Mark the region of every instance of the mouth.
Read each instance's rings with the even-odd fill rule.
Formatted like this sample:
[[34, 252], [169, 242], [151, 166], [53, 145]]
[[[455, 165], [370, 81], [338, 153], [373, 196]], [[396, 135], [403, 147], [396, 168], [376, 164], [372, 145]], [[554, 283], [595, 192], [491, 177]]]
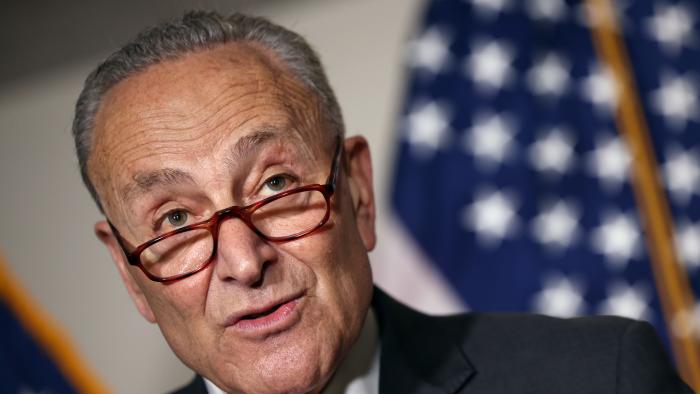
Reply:
[[241, 333], [256, 335], [266, 335], [275, 332], [279, 332], [292, 326], [299, 318], [298, 305], [302, 299], [302, 295], [296, 295], [262, 307], [244, 311], [229, 319], [227, 326]]

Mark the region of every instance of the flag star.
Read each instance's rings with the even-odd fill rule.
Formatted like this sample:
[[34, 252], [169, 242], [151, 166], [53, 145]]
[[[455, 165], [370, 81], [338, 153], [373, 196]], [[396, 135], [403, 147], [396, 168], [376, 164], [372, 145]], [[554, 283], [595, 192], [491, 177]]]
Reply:
[[530, 88], [536, 95], [558, 96], [562, 95], [566, 90], [569, 84], [569, 65], [563, 58], [555, 54], [548, 54], [540, 59], [534, 67], [528, 71], [527, 80]]
[[526, 4], [526, 9], [531, 18], [541, 21], [555, 22], [560, 21], [564, 18], [566, 10], [566, 6], [562, 0], [528, 0]]
[[558, 175], [562, 175], [570, 168], [573, 158], [573, 141], [570, 133], [560, 128], [553, 128], [544, 136], [532, 144], [529, 151], [529, 157], [532, 164], [537, 170], [549, 174]]
[[474, 8], [480, 16], [487, 18], [492, 18], [496, 17], [499, 13], [511, 7], [511, 0], [465, 0], [472, 4]]
[[561, 275], [552, 275], [544, 280], [544, 284], [543, 288], [540, 292], [536, 293], [533, 299], [533, 308], [536, 312], [552, 316], [567, 318], [584, 314], [585, 304], [582, 294], [582, 286], [575, 282]]
[[578, 208], [572, 204], [565, 201], [559, 201], [544, 208], [540, 214], [533, 220], [532, 229], [535, 239], [551, 250], [556, 251], [560, 251], [571, 245], [579, 235], [579, 222], [580, 214]]
[[667, 72], [662, 75], [660, 87], [651, 93], [651, 106], [660, 114], [661, 114], [669, 125], [677, 130], [684, 128], [689, 120], [698, 120], [698, 102], [697, 98], [698, 94], [694, 78], [688, 74], [684, 76], [677, 75]]
[[663, 173], [666, 181], [666, 185], [675, 201], [681, 204], [688, 204], [693, 194], [700, 192], [700, 164], [697, 158], [699, 153], [695, 150], [682, 151], [679, 147], [672, 147], [667, 154], [667, 160], [663, 166]]
[[514, 55], [513, 50], [509, 44], [493, 40], [494, 41], [480, 41], [474, 44], [472, 52], [465, 62], [465, 74], [474, 81], [478, 87], [487, 92], [497, 91], [507, 85], [513, 77], [512, 63], [514, 59]]
[[517, 229], [518, 223], [518, 218], [516, 214], [516, 203], [514, 198], [506, 192], [496, 191], [481, 191], [477, 196], [474, 202], [465, 208], [462, 215], [462, 221], [465, 227], [474, 231], [477, 235], [480, 242], [486, 246], [497, 246], [505, 238], [514, 234]]
[[594, 67], [593, 72], [582, 81], [582, 92], [584, 97], [592, 103], [600, 110], [612, 113], [616, 110], [618, 104], [619, 94], [619, 88], [613, 73], [609, 67], [603, 67], [599, 64]]
[[603, 137], [598, 140], [595, 148], [589, 155], [587, 159], [587, 164], [588, 170], [602, 182], [602, 185], [610, 191], [618, 189], [627, 179], [631, 162], [631, 158], [626, 145], [619, 137]]
[[632, 286], [622, 281], [617, 281], [610, 285], [608, 289], [608, 298], [600, 305], [599, 313], [606, 315], [615, 315], [640, 320], [650, 320], [652, 317], [652, 311], [649, 306], [650, 295], [647, 286], [641, 283], [638, 283]]
[[693, 35], [694, 14], [691, 9], [684, 4], [665, 4], [656, 7], [654, 15], [646, 20], [645, 27], [647, 31], [661, 46], [668, 53], [674, 55], [678, 54], [682, 47], [694, 44], [696, 39]]
[[686, 337], [693, 336], [697, 339], [700, 339], [700, 303], [696, 303], [695, 306], [679, 312], [675, 315], [671, 322], [671, 330], [676, 337]]
[[406, 137], [414, 152], [418, 156], [424, 158], [429, 158], [442, 146], [446, 143], [449, 136], [450, 127], [449, 120], [449, 115], [447, 109], [443, 106], [434, 101], [415, 106], [413, 111], [407, 116], [406, 125]]
[[467, 151], [472, 153], [477, 159], [477, 165], [483, 166], [486, 169], [490, 169], [502, 163], [514, 154], [514, 139], [515, 129], [514, 122], [510, 116], [503, 114], [494, 114], [482, 113], [475, 116], [474, 125], [466, 133], [464, 139], [464, 146]]
[[450, 53], [449, 49], [450, 41], [449, 35], [442, 29], [437, 27], [429, 27], [420, 37], [409, 44], [408, 53], [408, 64], [415, 68], [425, 70], [433, 74], [439, 73], [445, 68], [450, 57]]
[[675, 235], [675, 245], [682, 262], [689, 270], [696, 270], [700, 265], [700, 223], [693, 224], [686, 222], [680, 224], [677, 229]]
[[599, 253], [604, 255], [611, 268], [620, 269], [624, 269], [628, 261], [637, 256], [640, 252], [640, 239], [641, 237], [637, 222], [632, 215], [619, 213], [605, 215], [601, 225], [593, 230], [591, 238], [593, 249]]

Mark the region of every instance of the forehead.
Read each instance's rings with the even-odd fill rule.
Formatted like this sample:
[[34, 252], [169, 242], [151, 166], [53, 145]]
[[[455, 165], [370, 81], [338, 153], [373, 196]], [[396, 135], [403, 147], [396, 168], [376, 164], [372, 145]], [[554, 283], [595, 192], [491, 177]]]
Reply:
[[89, 174], [103, 200], [109, 199], [110, 189], [115, 189], [119, 180], [148, 161], [153, 162], [154, 153], [166, 160], [169, 154], [177, 155], [190, 154], [195, 156], [208, 153], [228, 139], [241, 137], [261, 127], [277, 129], [289, 133], [291, 138], [299, 139], [316, 154], [324, 150], [323, 130], [318, 101], [278, 60], [264, 49], [243, 43], [229, 44], [154, 65], [120, 82], [106, 93], [95, 119], [92, 153], [88, 161]]
[[252, 44], [233, 43], [156, 64], [119, 82], [105, 94], [95, 120], [93, 144], [132, 137], [126, 133], [142, 134], [144, 130], [134, 129], [134, 125], [144, 124], [166, 131], [170, 125], [184, 130], [202, 126], [217, 127], [216, 121], [222, 121], [221, 112], [227, 110], [246, 115], [240, 118], [241, 123], [227, 125], [228, 130], [242, 125], [244, 121], [263, 114], [271, 118], [280, 117], [292, 122], [311, 121], [318, 113], [318, 100], [269, 51]]

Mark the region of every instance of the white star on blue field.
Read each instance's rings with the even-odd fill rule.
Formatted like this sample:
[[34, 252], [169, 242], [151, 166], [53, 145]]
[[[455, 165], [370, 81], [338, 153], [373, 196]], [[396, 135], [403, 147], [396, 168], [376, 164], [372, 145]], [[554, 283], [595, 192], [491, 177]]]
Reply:
[[[656, 293], [645, 237], [644, 222], [634, 198], [634, 154], [617, 128], [616, 113], [620, 108], [621, 88], [609, 65], [596, 53], [590, 29], [602, 23], [604, 14], [587, 14], [579, 2], [571, 0], [435, 0], [428, 6], [423, 26], [408, 44], [405, 58], [410, 74], [399, 128], [400, 146], [392, 198], [393, 208], [412, 236], [470, 308], [477, 310], [527, 310], [567, 317], [589, 314], [613, 314], [651, 321], [665, 335], [700, 335], [700, 307], [678, 315], [667, 331]], [[633, 81], [649, 131], [658, 164], [657, 174], [667, 198], [674, 223], [676, 250], [696, 292], [700, 293], [700, 73], [700, 24], [698, 20], [700, 5], [690, 0], [615, 1], [619, 25], [629, 57]]]

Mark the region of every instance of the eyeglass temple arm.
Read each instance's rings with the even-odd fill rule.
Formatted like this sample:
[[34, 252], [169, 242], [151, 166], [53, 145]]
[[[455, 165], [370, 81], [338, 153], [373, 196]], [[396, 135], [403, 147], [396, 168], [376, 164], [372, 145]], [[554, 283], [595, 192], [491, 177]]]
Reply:
[[335, 152], [334, 152], [332, 168], [331, 172], [325, 185], [330, 188], [331, 192], [335, 190], [337, 180], [340, 169], [340, 162], [342, 157], [343, 141], [341, 136], [338, 136], [337, 141], [337, 146]]
[[129, 251], [128, 253], [128, 249], [132, 247], [126, 243], [126, 242], [114, 225], [110, 222], [112, 221], [107, 220], [108, 225], [109, 225], [123, 252], [129, 263], [133, 264], [131, 261], [131, 255]]

